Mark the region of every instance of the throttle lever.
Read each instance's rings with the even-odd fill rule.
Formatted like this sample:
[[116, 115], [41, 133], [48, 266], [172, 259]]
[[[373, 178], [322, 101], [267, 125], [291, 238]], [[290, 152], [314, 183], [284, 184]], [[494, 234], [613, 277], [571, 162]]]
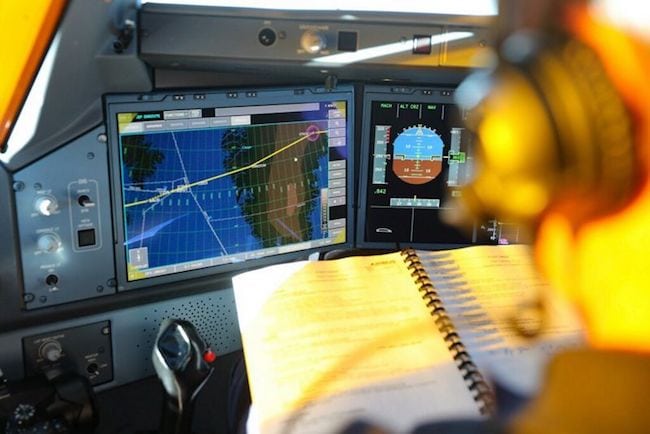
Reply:
[[168, 319], [162, 322], [154, 347], [152, 359], [155, 370], [164, 387], [166, 395], [162, 416], [160, 433], [169, 434], [190, 434], [195, 399], [213, 371], [211, 364], [216, 358], [215, 353], [205, 344], [192, 324], [188, 321], [175, 319]]

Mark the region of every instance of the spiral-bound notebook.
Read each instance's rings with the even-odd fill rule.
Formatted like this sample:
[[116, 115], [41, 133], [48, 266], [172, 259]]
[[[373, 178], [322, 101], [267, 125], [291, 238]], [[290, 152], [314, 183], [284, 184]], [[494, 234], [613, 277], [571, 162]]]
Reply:
[[[355, 421], [369, 421], [391, 432], [408, 432], [417, 425], [437, 420], [488, 417], [495, 407], [493, 392], [483, 372], [493, 362], [511, 372], [521, 365], [523, 355], [554, 353], [559, 347], [577, 342], [578, 328], [570, 317], [553, 305], [555, 319], [542, 346], [533, 347], [520, 339], [513, 329], [512, 315], [519, 310], [519, 302], [546, 288], [534, 273], [527, 246], [478, 246], [439, 252], [405, 251], [375, 256], [353, 257], [331, 261], [287, 263], [241, 274], [232, 278], [254, 411], [253, 430], [265, 433], [336, 433]], [[538, 319], [530, 317], [520, 325], [530, 330]], [[527, 379], [531, 372], [521, 372]]]

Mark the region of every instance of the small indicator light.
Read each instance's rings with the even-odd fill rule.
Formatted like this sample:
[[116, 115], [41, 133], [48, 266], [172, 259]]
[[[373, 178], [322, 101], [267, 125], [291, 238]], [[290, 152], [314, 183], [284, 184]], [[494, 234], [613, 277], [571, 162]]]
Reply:
[[203, 354], [203, 360], [207, 363], [212, 363], [216, 360], [217, 356], [215, 352], [208, 348], [205, 351]]

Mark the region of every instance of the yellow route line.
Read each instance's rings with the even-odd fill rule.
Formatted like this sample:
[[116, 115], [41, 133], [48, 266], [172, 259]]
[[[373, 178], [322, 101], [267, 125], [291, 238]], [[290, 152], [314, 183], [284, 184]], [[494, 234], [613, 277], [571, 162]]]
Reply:
[[124, 208], [150, 203], [156, 202], [163, 198], [175, 193], [183, 192], [197, 185], [203, 185], [218, 179], [235, 174], [254, 167], [261, 163], [290, 148], [303, 141], [313, 134], [322, 134], [327, 131], [314, 131], [299, 138], [277, 150], [266, 156], [246, 166], [201, 180], [188, 184], [182, 185], [171, 190], [161, 193], [150, 198], [125, 204]]

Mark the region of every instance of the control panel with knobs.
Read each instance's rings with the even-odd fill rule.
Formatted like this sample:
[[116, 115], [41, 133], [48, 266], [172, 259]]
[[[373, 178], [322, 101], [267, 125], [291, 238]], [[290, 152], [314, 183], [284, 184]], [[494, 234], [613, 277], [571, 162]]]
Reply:
[[87, 377], [92, 385], [97, 385], [113, 380], [113, 374], [111, 331], [111, 326], [109, 320], [77, 327], [52, 331], [47, 333], [23, 338], [23, 350], [25, 365], [25, 370], [27, 375], [47, 372], [52, 369], [63, 371], [71, 371]]
[[19, 232], [23, 282], [23, 308], [27, 310], [46, 307], [74, 301], [108, 295], [116, 292], [116, 288], [112, 232], [106, 140], [100, 127], [13, 174], [13, 186]]

